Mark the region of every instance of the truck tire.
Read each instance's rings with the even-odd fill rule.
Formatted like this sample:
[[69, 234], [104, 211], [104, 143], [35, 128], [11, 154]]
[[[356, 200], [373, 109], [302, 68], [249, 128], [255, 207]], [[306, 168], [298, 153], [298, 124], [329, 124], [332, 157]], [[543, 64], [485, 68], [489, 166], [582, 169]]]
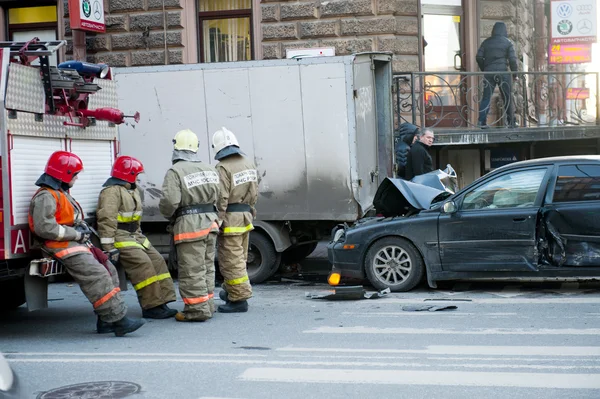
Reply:
[[288, 249], [282, 253], [282, 263], [285, 265], [289, 265], [301, 262], [312, 253], [317, 248], [318, 242], [302, 245], [292, 248]]
[[268, 237], [258, 232], [250, 232], [249, 243], [247, 265], [248, 276], [252, 284], [255, 284], [263, 282], [274, 274], [278, 269], [281, 262], [281, 254], [276, 252], [274, 245]]
[[364, 265], [367, 277], [371, 284], [378, 290], [382, 290], [388, 288], [393, 292], [404, 292], [409, 291], [416, 287], [422, 280], [424, 273], [424, 265], [423, 260], [419, 252], [412, 243], [402, 238], [396, 237], [387, 237], [379, 240], [372, 244], [366, 255]]
[[26, 302], [25, 293], [24, 282], [24, 278], [18, 279], [13, 279], [2, 281], [0, 283], [0, 312], [5, 312], [13, 310], [17, 308]]

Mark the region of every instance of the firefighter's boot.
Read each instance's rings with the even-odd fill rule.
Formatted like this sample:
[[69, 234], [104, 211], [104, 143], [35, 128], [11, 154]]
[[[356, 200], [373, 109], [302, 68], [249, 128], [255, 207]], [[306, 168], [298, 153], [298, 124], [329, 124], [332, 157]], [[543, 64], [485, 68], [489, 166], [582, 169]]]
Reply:
[[196, 319], [186, 318], [185, 314], [181, 312], [178, 312], [175, 316], [176, 321], [181, 322], [204, 322], [208, 319]]
[[97, 333], [102, 334], [111, 333], [115, 332], [113, 323], [104, 322], [99, 316], [97, 319]]
[[229, 302], [229, 299], [227, 291], [226, 292], [223, 288], [219, 293], [219, 298], [224, 301], [227, 302]]
[[160, 306], [169, 313], [169, 317], [171, 317], [175, 316], [178, 312], [177, 310], [169, 308], [167, 305], [168, 304], [164, 304]]
[[248, 303], [245, 299], [241, 301], [232, 302], [230, 301], [228, 302], [224, 305], [220, 305], [218, 308], [218, 312], [223, 313], [236, 313], [247, 312], [248, 310]]
[[164, 319], [172, 317], [177, 313], [177, 311], [169, 308], [165, 305], [161, 305], [148, 309], [144, 309], [142, 313], [142, 318], [155, 319]]
[[121, 337], [128, 333], [134, 332], [146, 323], [141, 319], [135, 319], [129, 318], [126, 316], [121, 319], [113, 323], [114, 332], [117, 337]]

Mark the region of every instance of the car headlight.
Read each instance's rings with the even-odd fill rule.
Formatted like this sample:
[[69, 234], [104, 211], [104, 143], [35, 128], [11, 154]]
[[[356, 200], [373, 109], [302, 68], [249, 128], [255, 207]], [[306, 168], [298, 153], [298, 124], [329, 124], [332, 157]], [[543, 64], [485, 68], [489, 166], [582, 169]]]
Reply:
[[345, 236], [345, 231], [343, 228], [339, 228], [334, 234], [333, 238], [333, 242], [337, 242], [341, 240], [341, 238]]

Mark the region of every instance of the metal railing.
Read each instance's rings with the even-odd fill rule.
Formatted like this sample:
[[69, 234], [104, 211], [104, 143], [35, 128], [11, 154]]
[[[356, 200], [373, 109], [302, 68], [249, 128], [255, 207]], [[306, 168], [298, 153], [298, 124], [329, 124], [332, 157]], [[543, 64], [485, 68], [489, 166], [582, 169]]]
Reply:
[[476, 73], [460, 72], [413, 72], [411, 73], [395, 73], [393, 87], [395, 99], [396, 126], [403, 122], [409, 122], [422, 127], [474, 130], [488, 127], [493, 128], [521, 128], [563, 126], [600, 126], [600, 99], [599, 74], [595, 72], [483, 72]]

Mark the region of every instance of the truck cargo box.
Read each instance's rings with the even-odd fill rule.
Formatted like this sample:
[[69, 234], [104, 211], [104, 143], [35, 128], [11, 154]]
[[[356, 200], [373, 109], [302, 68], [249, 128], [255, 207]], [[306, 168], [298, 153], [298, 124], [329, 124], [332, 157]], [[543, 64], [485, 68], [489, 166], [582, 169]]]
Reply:
[[201, 160], [216, 164], [211, 146], [212, 134], [223, 126], [235, 133], [244, 152], [256, 163], [259, 173], [258, 219], [264, 221], [353, 221], [361, 217], [370, 208], [380, 180], [392, 174], [393, 155], [391, 84], [392, 80], [391, 55], [384, 53], [365, 53], [348, 56], [172, 66], [115, 68], [119, 104], [123, 109], [138, 109], [143, 117], [138, 125], [120, 125], [121, 153], [139, 158], [143, 162], [146, 172], [140, 183], [144, 196], [144, 222], [164, 221], [158, 210], [161, 185], [166, 171], [171, 165], [172, 138], [178, 130], [189, 128], [199, 135]]

